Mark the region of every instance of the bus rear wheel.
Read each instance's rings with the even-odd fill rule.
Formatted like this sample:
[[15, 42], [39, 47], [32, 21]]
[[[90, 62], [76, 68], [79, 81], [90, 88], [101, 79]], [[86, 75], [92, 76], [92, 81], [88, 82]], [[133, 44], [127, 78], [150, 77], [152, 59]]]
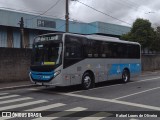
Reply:
[[123, 69], [122, 76], [122, 82], [125, 83], [129, 82], [130, 80], [130, 75], [129, 71], [125, 69], [124, 71]]
[[85, 89], [86, 90], [91, 88], [94, 87], [94, 82], [93, 78], [89, 73], [85, 73], [82, 78], [82, 89]]

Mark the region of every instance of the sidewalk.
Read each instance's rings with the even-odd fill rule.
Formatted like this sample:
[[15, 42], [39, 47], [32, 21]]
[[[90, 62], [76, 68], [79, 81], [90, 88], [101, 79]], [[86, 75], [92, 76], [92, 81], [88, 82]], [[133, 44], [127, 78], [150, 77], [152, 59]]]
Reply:
[[15, 82], [7, 82], [9, 83], [5, 82], [3, 83], [2, 81], [0, 84], [0, 90], [7, 90], [11, 89], [22, 88], [31, 87], [36, 86], [30, 82], [32, 81], [17, 81]]
[[156, 74], [160, 73], [160, 70], [156, 70], [152, 71], [142, 71], [141, 75], [147, 75], [148, 73], [148, 75], [152, 74]]

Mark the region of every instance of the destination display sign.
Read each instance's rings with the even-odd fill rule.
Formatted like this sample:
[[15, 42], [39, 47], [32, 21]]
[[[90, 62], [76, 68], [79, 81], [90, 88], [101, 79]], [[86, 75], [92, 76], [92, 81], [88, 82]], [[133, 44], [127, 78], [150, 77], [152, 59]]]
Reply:
[[61, 40], [62, 36], [63, 35], [56, 34], [58, 35], [48, 35], [40, 36], [35, 39], [35, 42], [46, 41], [52, 41]]

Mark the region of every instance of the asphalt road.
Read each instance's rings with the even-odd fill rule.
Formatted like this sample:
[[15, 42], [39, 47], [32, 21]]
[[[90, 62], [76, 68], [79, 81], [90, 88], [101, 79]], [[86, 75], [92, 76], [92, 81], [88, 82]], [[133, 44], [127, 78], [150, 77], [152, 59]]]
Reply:
[[[48, 88], [42, 87], [30, 88], [26, 88], [13, 90], [1, 91], [0, 96], [0, 112], [13, 112], [20, 113], [27, 116], [29, 113], [38, 112], [38, 111], [42, 114], [36, 114], [42, 116], [42, 118], [37, 118], [38, 119], [45, 120], [43, 119], [50, 120], [54, 119], [63, 120], [73, 120], [77, 119], [84, 120], [99, 120], [103, 119], [112, 120], [116, 119], [117, 120], [151, 120], [155, 120], [160, 119], [160, 72], [151, 72], [153, 73], [148, 73], [140, 76], [136, 78], [131, 79], [131, 82], [124, 84], [118, 81], [110, 81], [97, 84], [95, 88], [88, 90], [81, 90], [78, 86], [55, 88], [52, 87]], [[0, 120], [7, 119], [11, 119], [6, 116], [6, 118], [2, 117]], [[36, 119], [36, 118], [27, 118], [23, 116], [23, 119]], [[18, 118], [11, 118], [16, 120]], [[2, 114], [5, 116], [5, 113]]]

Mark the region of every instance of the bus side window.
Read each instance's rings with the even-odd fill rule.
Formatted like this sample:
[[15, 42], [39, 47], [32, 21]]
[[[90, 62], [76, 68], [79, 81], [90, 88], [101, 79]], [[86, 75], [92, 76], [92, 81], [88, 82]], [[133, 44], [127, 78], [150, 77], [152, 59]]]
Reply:
[[80, 38], [71, 36], [67, 36], [65, 46], [65, 57], [70, 58], [81, 58], [82, 56], [82, 45], [80, 40], [82, 39]]
[[93, 41], [93, 46], [91, 47], [93, 47], [92, 51], [94, 58], [98, 58], [99, 56], [99, 45], [98, 41]]
[[83, 51], [83, 58], [92, 58], [92, 46], [91, 48], [92, 44], [92, 43], [89, 39], [83, 38], [83, 47], [82, 45]]
[[111, 52], [109, 48], [109, 43], [107, 42], [103, 42], [101, 45], [101, 57], [104, 58], [110, 58], [111, 56]]
[[122, 47], [121, 56], [122, 54], [121, 58], [128, 58], [128, 54], [127, 45], [125, 44], [121, 44]]
[[83, 56], [82, 52], [83, 52], [82, 46], [82, 42], [81, 40], [82, 38], [74, 36], [67, 35], [65, 41], [65, 48], [64, 57], [65, 55], [64, 62], [64, 68], [65, 68], [76, 63], [82, 59], [83, 58], [82, 54]]
[[66, 48], [65, 57], [70, 58], [81, 58], [82, 57], [80, 45], [79, 45], [75, 43], [68, 43], [67, 45], [66, 43]]
[[97, 58], [101, 57], [100, 55], [101, 53], [101, 49], [100, 51], [101, 45], [99, 41], [89, 39], [87, 44], [84, 49], [85, 57], [90, 58]]
[[118, 52], [117, 47], [118, 47], [116, 43], [112, 43], [110, 47], [111, 51], [112, 51], [111, 58], [117, 58], [118, 54]]

